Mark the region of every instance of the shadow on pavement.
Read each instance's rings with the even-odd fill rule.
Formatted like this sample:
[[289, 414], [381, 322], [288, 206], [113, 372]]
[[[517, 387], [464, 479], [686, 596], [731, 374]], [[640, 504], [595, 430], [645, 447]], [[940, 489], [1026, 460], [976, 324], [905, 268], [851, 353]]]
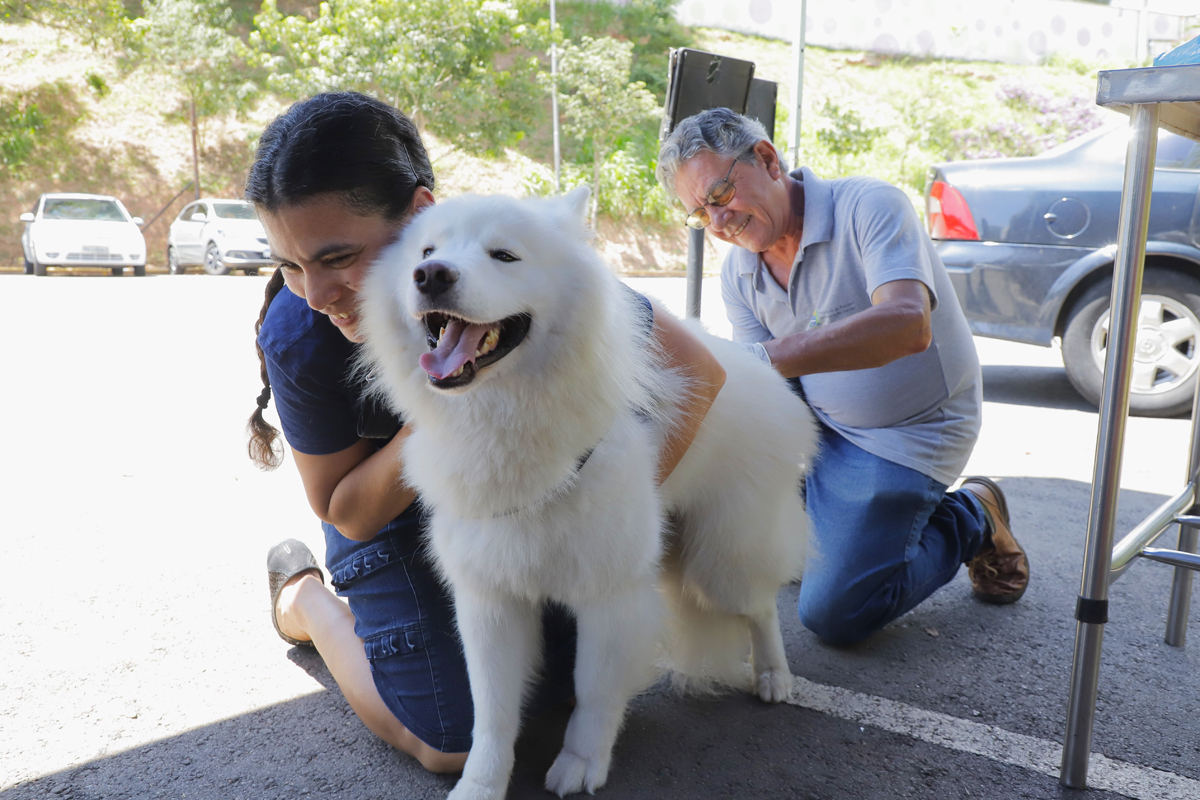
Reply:
[[[914, 610], [858, 646], [842, 648], [825, 645], [800, 626], [795, 611], [798, 585], [786, 586], [780, 597], [782, 630], [793, 672], [809, 680], [891, 699], [917, 708], [1034, 737], [1051, 750], [1062, 737], [1090, 486], [1062, 479], [1003, 478], [1015, 532], [1031, 557], [1032, 583], [1026, 596], [1014, 606], [994, 607], [972, 601], [965, 571]], [[678, 698], [659, 685], [634, 701], [618, 743], [608, 784], [597, 796], [611, 800], [756, 797], [831, 800], [843, 798], [947, 800], [1081, 797], [1058, 786], [1057, 778], [795, 706], [769, 706], [748, 695]], [[129, 798], [239, 798], [259, 800], [327, 795], [355, 800], [443, 798], [456, 778], [430, 775], [374, 737], [354, 716], [315, 651], [294, 647], [287, 657], [326, 689], [99, 759], [0, 792], [0, 799], [122, 800]], [[1200, 729], [1191, 700], [1200, 695], [1200, 641], [1178, 650], [1161, 642], [1171, 569], [1140, 563], [1112, 588], [1112, 622], [1106, 627], [1094, 750], [1115, 758], [1200, 780]], [[541, 782], [559, 747], [570, 709], [562, 706], [525, 725], [509, 797], [550, 799]], [[1161, 495], [1125, 491], [1120, 496], [1118, 536], [1163, 500]], [[1117, 795], [1091, 790], [1090, 800], [1107, 800]]]
[[1090, 412], [1095, 413], [1097, 409], [1081, 397], [1071, 385], [1062, 367], [1004, 365], [983, 365], [982, 370], [984, 394], [984, 401], [1001, 403]]

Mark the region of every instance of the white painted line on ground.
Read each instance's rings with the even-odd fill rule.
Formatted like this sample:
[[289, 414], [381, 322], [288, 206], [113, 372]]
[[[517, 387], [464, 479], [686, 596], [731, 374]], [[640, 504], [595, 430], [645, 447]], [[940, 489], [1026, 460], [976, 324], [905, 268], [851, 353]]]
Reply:
[[[1010, 732], [1000, 728], [914, 707], [900, 702], [812, 682], [796, 677], [790, 704], [917, 739], [958, 751], [972, 754], [1058, 778], [1061, 764], [1062, 746], [1055, 742]], [[1200, 797], [1200, 782], [1180, 775], [1092, 754], [1087, 775], [1089, 788], [1115, 792], [1139, 800], [1194, 800]]]

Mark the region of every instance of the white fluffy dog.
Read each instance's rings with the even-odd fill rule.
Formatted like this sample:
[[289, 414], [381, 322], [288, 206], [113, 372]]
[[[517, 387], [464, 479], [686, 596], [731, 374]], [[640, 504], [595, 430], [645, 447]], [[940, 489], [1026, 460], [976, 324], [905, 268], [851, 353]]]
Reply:
[[[643, 304], [605, 266], [588, 243], [585, 188], [551, 201], [467, 196], [440, 203], [418, 215], [370, 273], [361, 309], [368, 345], [367, 362], [385, 396], [415, 429], [404, 448], [405, 476], [431, 511], [430, 543], [453, 593], [475, 708], [473, 746], [452, 799], [504, 797], [512, 768], [523, 693], [539, 668], [541, 607], [550, 598], [577, 615], [576, 700], [562, 750], [546, 776], [546, 787], [560, 795], [603, 786], [627, 702], [651, 680], [660, 645], [668, 643], [668, 663], [680, 675], [752, 687], [764, 701], [777, 702], [789, 695], [792, 683], [777, 618], [776, 592], [802, 570], [808, 522], [797, 493], [803, 467], [815, 453], [816, 433], [810, 413], [778, 374], [729, 342], [693, 328], [726, 369], [726, 382], [684, 458], [661, 488], [655, 486], [659, 451], [687, 382], [662, 366], [662, 355], [651, 342]], [[749, 648], [754, 677], [744, 668]]]

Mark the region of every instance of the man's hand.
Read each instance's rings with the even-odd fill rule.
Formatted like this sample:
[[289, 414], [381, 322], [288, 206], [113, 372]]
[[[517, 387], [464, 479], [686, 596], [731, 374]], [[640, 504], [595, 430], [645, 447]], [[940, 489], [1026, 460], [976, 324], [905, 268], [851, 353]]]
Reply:
[[880, 285], [872, 295], [872, 307], [839, 321], [764, 344], [773, 365], [785, 378], [824, 372], [856, 370], [880, 367], [906, 356], [924, 352], [932, 340], [930, 295], [925, 283], [915, 280], [899, 280]]

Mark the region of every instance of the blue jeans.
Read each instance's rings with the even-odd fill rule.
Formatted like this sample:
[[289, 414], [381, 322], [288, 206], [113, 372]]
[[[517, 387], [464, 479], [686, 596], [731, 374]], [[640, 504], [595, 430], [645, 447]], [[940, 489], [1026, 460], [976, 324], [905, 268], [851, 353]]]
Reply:
[[[347, 599], [355, 620], [355, 632], [362, 641], [377, 690], [390, 711], [423, 742], [442, 752], [467, 752], [470, 748], [473, 723], [473, 708], [465, 660], [455, 621], [452, 598], [439, 577], [426, 548], [423, 534], [424, 516], [415, 503], [366, 543], [345, 538], [332, 526], [323, 522], [326, 539], [326, 565], [337, 593]], [[558, 605], [547, 605], [543, 612], [544, 662], [542, 679], [533, 686], [526, 708], [531, 716], [572, 697], [576, 638], [574, 616]]]
[[822, 426], [822, 448], [806, 479], [806, 502], [811, 521], [810, 551], [800, 590], [798, 609], [801, 622], [819, 637], [835, 644], [855, 644], [910, 610], [954, 577], [960, 565], [975, 557], [986, 541], [986, 521], [981, 503], [969, 492], [946, 492], [947, 486], [921, 473], [870, 454], [826, 426]]

